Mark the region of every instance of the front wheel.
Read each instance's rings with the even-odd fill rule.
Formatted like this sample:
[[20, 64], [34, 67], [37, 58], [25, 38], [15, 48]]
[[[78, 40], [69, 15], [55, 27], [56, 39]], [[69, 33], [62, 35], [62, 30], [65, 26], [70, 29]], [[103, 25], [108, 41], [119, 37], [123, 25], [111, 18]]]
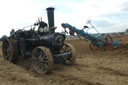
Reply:
[[51, 71], [53, 66], [53, 57], [49, 49], [43, 46], [39, 46], [35, 48], [32, 52], [32, 64], [34, 69], [39, 73], [43, 74], [47, 73]]
[[62, 47], [60, 51], [60, 53], [69, 53], [70, 51], [70, 55], [65, 56], [64, 59], [64, 64], [69, 65], [75, 64], [74, 63], [76, 59], [76, 51], [74, 47], [70, 44], [69, 43], [65, 43]]

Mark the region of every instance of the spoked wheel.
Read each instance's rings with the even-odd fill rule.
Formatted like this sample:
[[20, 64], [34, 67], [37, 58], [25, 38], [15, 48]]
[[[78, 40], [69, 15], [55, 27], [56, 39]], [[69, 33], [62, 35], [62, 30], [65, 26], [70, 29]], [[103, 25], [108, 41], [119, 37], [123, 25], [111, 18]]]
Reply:
[[112, 46], [113, 41], [111, 36], [108, 34], [107, 34], [104, 39], [104, 42], [106, 42], [105, 46], [104, 46], [106, 51], [107, 50], [109, 49], [110, 51], [113, 47]]
[[18, 48], [17, 41], [13, 39], [8, 39], [7, 37], [4, 41], [3, 39], [2, 50], [4, 59], [13, 63], [15, 63], [18, 57]]
[[49, 49], [45, 47], [41, 46], [39, 46], [35, 48], [32, 53], [32, 64], [34, 69], [39, 73], [44, 74], [50, 72], [53, 66], [53, 57]]
[[60, 50], [60, 53], [71, 53], [65, 56], [64, 57], [65, 61], [64, 59], [64, 64], [69, 65], [75, 64], [74, 63], [76, 59], [76, 53], [75, 49], [71, 44], [67, 43], [65, 44], [64, 44]]

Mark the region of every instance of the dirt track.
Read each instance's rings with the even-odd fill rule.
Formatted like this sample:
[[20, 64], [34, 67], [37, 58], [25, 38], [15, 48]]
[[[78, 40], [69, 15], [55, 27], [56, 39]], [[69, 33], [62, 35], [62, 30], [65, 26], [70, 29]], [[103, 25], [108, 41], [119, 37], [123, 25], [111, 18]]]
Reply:
[[54, 67], [52, 73], [47, 75], [41, 75], [37, 73], [28, 65], [29, 63], [20, 62], [20, 64], [18, 65], [11, 64], [8, 62], [3, 61], [3, 59], [0, 59], [0, 85], [128, 85], [128, 37], [124, 37], [120, 36], [121, 37], [117, 37], [122, 40], [121, 43], [123, 47], [121, 47], [121, 48], [109, 51], [103, 51], [101, 50], [91, 51], [88, 46], [88, 43], [83, 40], [69, 40], [65, 42], [68, 42], [75, 46], [77, 53], [77, 58], [76, 63], [72, 66], [58, 65], [54, 65]]

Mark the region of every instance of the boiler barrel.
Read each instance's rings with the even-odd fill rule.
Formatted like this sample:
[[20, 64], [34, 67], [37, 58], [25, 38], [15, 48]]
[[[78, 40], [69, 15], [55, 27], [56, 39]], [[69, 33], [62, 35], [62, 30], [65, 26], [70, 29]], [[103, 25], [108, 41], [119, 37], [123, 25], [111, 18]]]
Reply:
[[45, 10], [47, 10], [47, 14], [48, 18], [49, 28], [54, 27], [54, 8], [50, 7]]

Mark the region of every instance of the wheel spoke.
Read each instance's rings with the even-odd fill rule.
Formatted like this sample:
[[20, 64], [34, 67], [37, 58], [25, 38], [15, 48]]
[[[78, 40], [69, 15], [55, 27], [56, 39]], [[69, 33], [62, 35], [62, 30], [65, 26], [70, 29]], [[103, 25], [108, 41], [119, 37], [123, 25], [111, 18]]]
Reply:
[[10, 45], [6, 42], [2, 45], [7, 46], [8, 46]]
[[63, 48], [64, 52], [66, 49], [66, 45], [64, 45]]
[[46, 64], [48, 65], [48, 61], [44, 61], [41, 63]]
[[71, 53], [63, 56], [64, 58], [64, 64], [70, 65], [74, 63], [75, 59], [75, 55], [76, 57], [75, 53], [75, 49], [74, 48], [71, 44], [67, 43], [69, 44], [64, 44], [60, 50], [60, 53], [69, 53], [69, 52]]
[[[50, 65], [48, 59], [49, 59], [49, 55], [48, 57], [49, 51], [47, 49], [42, 46], [35, 48], [35, 50], [33, 50], [32, 59], [32, 63], [36, 71], [43, 74], [48, 72], [49, 71], [50, 71], [52, 64], [51, 60], [50, 63], [51, 61]], [[51, 56], [50, 56], [51, 58], [53, 57]]]

